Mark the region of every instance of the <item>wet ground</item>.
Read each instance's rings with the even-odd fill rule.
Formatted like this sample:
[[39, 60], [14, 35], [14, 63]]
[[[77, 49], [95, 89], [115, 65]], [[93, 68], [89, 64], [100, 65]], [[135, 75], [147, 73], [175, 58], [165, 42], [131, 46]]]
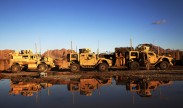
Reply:
[[172, 70], [162, 71], [152, 70], [146, 71], [145, 70], [132, 72], [130, 71], [123, 71], [102, 73], [94, 72], [82, 72], [74, 74], [69, 72], [49, 72], [46, 77], [40, 78], [40, 75], [36, 72], [9, 73], [1, 73], [0, 88], [0, 102], [1, 108], [13, 108], [11, 107], [20, 108], [123, 108], [140, 108], [144, 107], [153, 108], [171, 108], [173, 107], [178, 108], [182, 108], [183, 92], [183, 70]]

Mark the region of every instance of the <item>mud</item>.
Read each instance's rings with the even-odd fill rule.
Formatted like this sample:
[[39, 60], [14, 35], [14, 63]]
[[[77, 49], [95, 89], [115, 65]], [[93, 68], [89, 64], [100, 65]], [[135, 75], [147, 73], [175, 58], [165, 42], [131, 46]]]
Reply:
[[[181, 66], [182, 67], [178, 66], [180, 67], [174, 67], [169, 70], [140, 70], [136, 71], [124, 70], [115, 70], [107, 72], [88, 71], [83, 71], [76, 73], [74, 73], [67, 71], [62, 72], [58, 71], [52, 71], [45, 73], [47, 74], [46, 77], [42, 78], [42, 79], [46, 80], [53, 79], [64, 80], [73, 79], [86, 78], [90, 78], [103, 77], [101, 78], [110, 77], [117, 77], [134, 78], [142, 78], [154, 80], [162, 79], [167, 80], [183, 80], [183, 67]], [[25, 78], [30, 77], [34, 79], [36, 78], [40, 78], [40, 73], [38, 72], [33, 71], [29, 72], [21, 72], [17, 73], [7, 72], [1, 72], [0, 75], [0, 79], [5, 79], [18, 78]]]
[[61, 84], [71, 80], [72, 79], [76, 79], [87, 78], [98, 78], [103, 79], [113, 77], [113, 78], [122, 79], [138, 79], [155, 80], [164, 80], [179, 81], [183, 80], [183, 70], [170, 70], [164, 71], [150, 70], [148, 71], [142, 70], [140, 71], [127, 71], [109, 72], [102, 73], [96, 72], [81, 72], [77, 73], [65, 72], [49, 72], [47, 73], [47, 77], [44, 77], [40, 78], [40, 74], [37, 72], [30, 72], [12, 73], [2, 73], [0, 74], [1, 78], [6, 79], [22, 80], [24, 81], [39, 82], [37, 83], [46, 82], [56, 84]]

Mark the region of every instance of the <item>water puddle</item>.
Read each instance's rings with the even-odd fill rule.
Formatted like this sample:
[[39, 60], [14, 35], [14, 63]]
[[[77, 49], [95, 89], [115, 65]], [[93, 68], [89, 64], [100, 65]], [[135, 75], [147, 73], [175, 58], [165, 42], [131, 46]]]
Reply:
[[95, 78], [87, 78], [71, 79], [63, 80], [53, 79], [45, 80], [37, 78], [28, 79], [24, 78], [23, 79], [19, 78], [11, 79], [0, 79], [0, 104], [2, 108], [8, 108], [12, 107], [19, 108], [76, 108], [118, 108], [122, 107], [129, 108], [140, 108], [144, 107], [153, 108], [157, 107], [170, 108], [175, 107], [177, 108], [182, 106], [183, 94], [183, 81], [154, 80], [142, 79], [126, 79], [122, 77], [105, 77], [107, 78], [99, 77]]

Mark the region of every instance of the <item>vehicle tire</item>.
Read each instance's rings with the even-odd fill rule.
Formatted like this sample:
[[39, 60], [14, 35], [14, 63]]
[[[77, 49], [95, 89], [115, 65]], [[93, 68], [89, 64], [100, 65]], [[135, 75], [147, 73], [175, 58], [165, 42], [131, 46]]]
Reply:
[[130, 70], [139, 70], [140, 66], [138, 62], [134, 61], [132, 61], [129, 66]]
[[47, 67], [46, 64], [40, 64], [38, 67], [38, 71], [41, 72], [46, 72], [47, 71]]
[[15, 64], [11, 66], [12, 73], [13, 72], [20, 72], [21, 70], [19, 65], [17, 64]]
[[71, 68], [71, 72], [79, 72], [80, 70], [80, 65], [76, 63], [70, 65], [72, 66], [69, 68]]
[[23, 66], [25, 67], [21, 70], [26, 71], [28, 70], [28, 66]]
[[102, 63], [98, 65], [100, 66], [98, 68], [100, 72], [104, 72], [108, 71], [108, 65], [106, 63]]
[[170, 64], [166, 61], [162, 61], [160, 64], [160, 68], [161, 70], [165, 70], [168, 69], [169, 65]]

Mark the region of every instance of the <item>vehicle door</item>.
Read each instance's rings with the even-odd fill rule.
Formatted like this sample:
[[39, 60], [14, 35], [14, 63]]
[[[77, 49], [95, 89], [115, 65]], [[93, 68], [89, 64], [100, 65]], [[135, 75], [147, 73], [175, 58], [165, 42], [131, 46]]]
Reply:
[[155, 64], [157, 61], [158, 60], [155, 53], [151, 52], [148, 52], [148, 57], [149, 61], [151, 64]]
[[94, 54], [82, 53], [84, 54], [80, 54], [80, 64], [83, 65], [95, 65], [96, 63], [96, 55]]

